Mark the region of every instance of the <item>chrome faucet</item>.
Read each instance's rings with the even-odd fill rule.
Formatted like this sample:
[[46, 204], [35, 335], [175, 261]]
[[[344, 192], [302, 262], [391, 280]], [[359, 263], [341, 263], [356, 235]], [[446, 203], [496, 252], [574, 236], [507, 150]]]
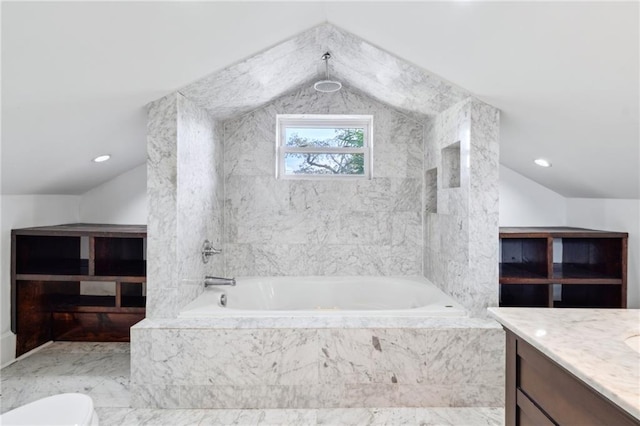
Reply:
[[208, 240], [205, 240], [202, 247], [202, 259], [204, 264], [208, 263], [210, 257], [214, 255], [220, 254], [222, 253], [222, 249], [218, 249], [213, 247], [212, 243]]
[[235, 286], [236, 282], [235, 278], [227, 278], [211, 276], [205, 276], [204, 283], [205, 288], [211, 286], [226, 286], [224, 285]]

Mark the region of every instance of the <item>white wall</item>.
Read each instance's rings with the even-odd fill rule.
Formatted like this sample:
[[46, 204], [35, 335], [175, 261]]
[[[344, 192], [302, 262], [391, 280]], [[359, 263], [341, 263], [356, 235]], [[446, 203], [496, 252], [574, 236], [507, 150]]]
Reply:
[[640, 200], [606, 199], [587, 199], [569, 198], [567, 202], [567, 222], [572, 226], [624, 232], [629, 232], [628, 249], [628, 308], [640, 308]]
[[2, 248], [1, 252], [0, 287], [0, 327], [1, 331], [0, 340], [0, 365], [5, 365], [15, 358], [15, 336], [10, 330], [10, 275], [11, 229], [36, 226], [53, 225], [78, 222], [80, 198], [79, 196], [58, 195], [2, 195], [0, 229], [1, 234], [0, 243]]
[[80, 221], [86, 223], [135, 224], [147, 224], [146, 164], [142, 164], [89, 191], [82, 195], [79, 208]]
[[567, 203], [566, 198], [510, 169], [501, 165], [499, 187], [500, 194], [499, 207], [499, 220], [500, 226], [560, 226], [567, 225]]

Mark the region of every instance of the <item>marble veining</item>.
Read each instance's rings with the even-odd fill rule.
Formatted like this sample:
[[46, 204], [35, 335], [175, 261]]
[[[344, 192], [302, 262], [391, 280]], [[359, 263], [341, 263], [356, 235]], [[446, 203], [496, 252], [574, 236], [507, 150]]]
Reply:
[[[101, 425], [107, 426], [112, 425], [244, 425], [382, 425], [386, 424], [461, 425], [478, 426], [503, 424], [503, 409], [487, 407], [373, 408], [348, 408], [272, 409], [176, 409], [132, 408], [129, 401], [130, 396], [128, 366], [124, 361], [129, 352], [129, 343], [55, 342], [44, 347], [38, 352], [0, 370], [1, 379], [0, 413], [40, 398], [63, 392], [82, 392], [92, 397]], [[206, 386], [187, 392], [193, 398], [217, 398]], [[416, 395], [415, 403], [428, 401], [421, 396], [420, 389], [408, 387], [401, 392]], [[273, 389], [265, 388], [265, 397], [272, 393]], [[442, 389], [443, 398], [448, 399], [446, 389]], [[74, 369], [86, 373], [82, 375], [75, 374]], [[178, 394], [184, 389], [170, 389]], [[331, 393], [331, 389], [327, 388], [319, 391]], [[232, 399], [235, 393], [229, 392], [227, 397]], [[341, 394], [332, 393], [335, 398], [340, 398]], [[346, 393], [353, 392], [358, 388], [353, 388]], [[274, 340], [271, 350], [277, 345]]]
[[495, 240], [498, 230], [498, 154], [499, 110], [472, 98], [461, 102], [427, 121], [425, 127], [424, 169], [428, 171], [425, 175], [426, 184], [423, 190], [424, 201], [424, 248], [423, 267], [425, 276], [465, 306], [474, 315], [486, 315], [485, 307], [497, 305], [498, 293], [496, 285], [497, 279], [498, 250]]
[[178, 299], [176, 267], [177, 213], [176, 209], [177, 199], [177, 123], [178, 95], [174, 93], [148, 104], [147, 143], [147, 193], [148, 197], [147, 278], [147, 296], [146, 313], [149, 318], [164, 312], [172, 312], [177, 310], [176, 303]]
[[[200, 253], [203, 240], [207, 238], [217, 247], [222, 247], [223, 205], [224, 180], [222, 174], [222, 125], [214, 121], [207, 112], [179, 93], [174, 93], [150, 104], [148, 108], [148, 175], [149, 215], [148, 222], [147, 313], [147, 317], [174, 317], [182, 306], [195, 298], [202, 289], [202, 277], [207, 274], [218, 275], [223, 273], [224, 262], [222, 254], [213, 258], [209, 264], [203, 265]], [[207, 212], [207, 214], [194, 214], [194, 212]]]
[[402, 407], [446, 406], [501, 406], [504, 390], [503, 368], [504, 362], [503, 331], [495, 322], [476, 318], [424, 318], [413, 323], [424, 327], [400, 328], [401, 319], [389, 318], [388, 327], [374, 327], [364, 319], [339, 319], [323, 323], [317, 318], [284, 318], [186, 319], [147, 319], [132, 328], [131, 354], [133, 367], [131, 375], [132, 405], [141, 408], [304, 408], [397, 406]]
[[640, 334], [640, 309], [592, 309], [490, 308], [489, 313], [505, 326], [554, 361], [626, 411], [640, 420], [640, 353], [633, 350], [624, 343], [625, 338]]
[[243, 114], [267, 104], [293, 88], [311, 85], [325, 75], [321, 55], [328, 50], [332, 53], [332, 77], [341, 81], [346, 88], [373, 94], [378, 100], [411, 114], [416, 113], [430, 115], [440, 113], [456, 103], [469, 97], [470, 93], [425, 70], [403, 60], [332, 24], [324, 23], [301, 33], [272, 47], [183, 87], [179, 91], [201, 107], [207, 109], [215, 119], [224, 119]]
[[[174, 317], [181, 306], [198, 295], [201, 273], [233, 275], [424, 275], [459, 300], [475, 315], [485, 315], [485, 306], [496, 305], [497, 251], [493, 240], [497, 227], [498, 110], [473, 98], [471, 94], [330, 24], [322, 24], [191, 84], [149, 105], [148, 143], [149, 159], [149, 216], [148, 317]], [[340, 113], [374, 115], [374, 179], [348, 182], [284, 181], [274, 179], [275, 116], [280, 113]], [[317, 54], [329, 49], [333, 52], [334, 76], [345, 83], [342, 91], [323, 95], [313, 90], [310, 84], [323, 73]], [[214, 258], [214, 264], [205, 269], [198, 261], [198, 248], [203, 235], [223, 246], [225, 255]], [[447, 161], [442, 152], [453, 145], [460, 161]], [[455, 176], [450, 189], [444, 173]]]
[[[336, 94], [320, 94], [311, 88], [303, 88], [280, 98], [260, 109], [225, 122], [224, 160], [226, 181], [225, 216], [225, 247], [231, 247], [234, 256], [226, 256], [226, 274], [231, 275], [410, 275], [420, 274], [422, 268], [421, 207], [423, 126], [405, 115], [362, 94], [345, 89]], [[374, 178], [370, 180], [345, 181], [325, 180], [277, 180], [274, 173], [275, 137], [275, 118], [278, 113], [342, 113], [374, 115]]]
[[[498, 111], [459, 88], [332, 25], [322, 24], [238, 63], [218, 71], [148, 106], [149, 226], [147, 319], [131, 329], [131, 405], [142, 408], [201, 409], [362, 407], [499, 406], [503, 403], [503, 332], [495, 323], [476, 318], [312, 317], [278, 317], [175, 320], [178, 310], [201, 292], [200, 275], [424, 275], [478, 316], [485, 316], [485, 307], [497, 304], [497, 225]], [[335, 181], [275, 179], [275, 116], [289, 114], [373, 114], [374, 151], [372, 180]], [[310, 84], [323, 73], [319, 54], [332, 50], [334, 77], [344, 81], [344, 90], [331, 94], [315, 93]], [[199, 246], [205, 237], [223, 246], [224, 254], [205, 267], [199, 260]]]

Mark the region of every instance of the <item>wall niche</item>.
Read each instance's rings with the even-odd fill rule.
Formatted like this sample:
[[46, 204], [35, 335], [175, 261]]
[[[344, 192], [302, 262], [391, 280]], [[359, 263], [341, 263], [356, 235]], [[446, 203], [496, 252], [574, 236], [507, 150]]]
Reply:
[[460, 149], [460, 143], [459, 141], [446, 147], [441, 150], [442, 168], [442, 180], [443, 178], [442, 187], [445, 188], [459, 188], [461, 180], [460, 178], [461, 172]]
[[437, 172], [437, 168], [433, 168], [425, 172], [425, 213], [437, 213], [437, 189], [438, 185]]

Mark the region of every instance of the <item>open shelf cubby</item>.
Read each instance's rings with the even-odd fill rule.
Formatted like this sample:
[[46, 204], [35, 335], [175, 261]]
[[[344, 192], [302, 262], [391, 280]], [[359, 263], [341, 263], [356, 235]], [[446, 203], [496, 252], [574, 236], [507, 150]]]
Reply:
[[449, 145], [441, 150], [442, 164], [442, 181], [443, 179], [442, 188], [459, 188], [461, 185], [461, 158], [460, 141]]
[[626, 307], [627, 263], [627, 233], [565, 227], [529, 227], [525, 228], [500, 228], [500, 306], [529, 307], [581, 307], [622, 308]]
[[438, 171], [436, 167], [425, 172], [425, 213], [437, 213], [437, 194], [438, 182], [437, 173]]
[[145, 316], [146, 255], [146, 226], [130, 225], [71, 224], [64, 225], [17, 229], [12, 230], [11, 309], [12, 331], [17, 334], [16, 352], [18, 356], [50, 340], [125, 341], [129, 340], [129, 328]]

